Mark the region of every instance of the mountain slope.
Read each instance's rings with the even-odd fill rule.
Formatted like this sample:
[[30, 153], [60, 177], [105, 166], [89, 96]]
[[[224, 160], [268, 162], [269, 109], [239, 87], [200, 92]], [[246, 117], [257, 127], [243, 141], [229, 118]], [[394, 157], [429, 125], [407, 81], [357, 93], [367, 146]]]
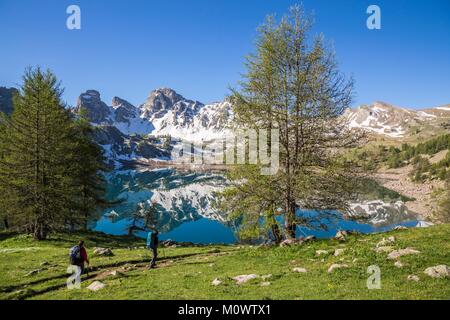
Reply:
[[383, 136], [391, 138], [403, 138], [413, 134], [414, 130], [424, 126], [430, 126], [429, 130], [433, 129], [441, 129], [446, 122], [450, 120], [450, 106], [446, 106], [419, 110], [414, 110], [397, 107], [383, 102], [376, 102], [371, 105], [364, 105], [354, 109], [347, 109], [344, 116], [348, 121], [350, 127], [362, 129], [379, 136]]

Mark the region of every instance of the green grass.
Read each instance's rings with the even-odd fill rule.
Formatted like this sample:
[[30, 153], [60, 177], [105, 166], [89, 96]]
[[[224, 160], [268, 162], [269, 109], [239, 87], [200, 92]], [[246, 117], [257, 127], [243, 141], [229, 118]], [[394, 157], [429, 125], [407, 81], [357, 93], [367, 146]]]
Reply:
[[[450, 279], [433, 279], [422, 273], [427, 267], [443, 264], [450, 265], [450, 225], [441, 225], [429, 228], [412, 229], [381, 234], [351, 236], [344, 244], [333, 240], [320, 240], [292, 247], [213, 246], [160, 249], [159, 269], [145, 270], [151, 255], [143, 248], [144, 241], [136, 238], [117, 237], [96, 233], [70, 235], [58, 234], [46, 241], [38, 242], [26, 236], [0, 235], [0, 299], [221, 299], [450, 299]], [[91, 257], [91, 264], [94, 269], [87, 280], [83, 275], [82, 289], [69, 290], [65, 287], [68, 250], [80, 238], [85, 239], [90, 256], [94, 246], [111, 247], [116, 255], [112, 257]], [[393, 246], [397, 248], [412, 247], [422, 252], [418, 255], [405, 256], [400, 259], [405, 265], [402, 269], [394, 266], [394, 261], [386, 260], [387, 253], [374, 253], [373, 248], [378, 241], [393, 234], [397, 240]], [[86, 289], [96, 276], [108, 270], [117, 269], [125, 265], [137, 267], [121, 276], [104, 278], [105, 288], [95, 293]], [[378, 265], [381, 269], [381, 290], [367, 290], [366, 282], [369, 275], [366, 268], [371, 265]], [[253, 273], [260, 275], [272, 274], [267, 287], [261, 286], [262, 279], [255, 279], [241, 285], [236, 284], [230, 277]], [[315, 257], [315, 250], [322, 249], [331, 251], [341, 247], [348, 248], [342, 256]], [[332, 273], [326, 272], [331, 263], [347, 263], [349, 268], [336, 270]], [[303, 267], [309, 271], [305, 274], [291, 272], [293, 267]], [[420, 282], [406, 281], [409, 274], [420, 276]], [[41, 268], [48, 268], [35, 275], [25, 276], [28, 272]], [[217, 277], [224, 282], [216, 287], [210, 283]], [[50, 266], [40, 267], [41, 262], [48, 262]]]

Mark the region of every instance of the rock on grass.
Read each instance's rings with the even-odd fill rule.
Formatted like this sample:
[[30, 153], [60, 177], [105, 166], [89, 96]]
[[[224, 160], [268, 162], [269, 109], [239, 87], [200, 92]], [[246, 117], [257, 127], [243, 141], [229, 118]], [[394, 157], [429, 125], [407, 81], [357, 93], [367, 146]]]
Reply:
[[346, 264], [332, 264], [328, 269], [328, 273], [330, 273], [334, 271], [335, 269], [344, 268], [348, 268], [348, 265]]
[[341, 248], [339, 249], [335, 249], [334, 256], [336, 256], [336, 257], [344, 253], [346, 250], [345, 248]]
[[114, 255], [111, 249], [109, 248], [94, 248], [93, 255], [96, 256], [114, 256]]
[[255, 279], [259, 277], [258, 275], [254, 274], [251, 274], [247, 275], [241, 275], [231, 278], [237, 282], [235, 283], [239, 285], [245, 283], [253, 279]]
[[419, 254], [420, 252], [420, 251], [410, 248], [404, 248], [406, 249], [401, 249], [393, 251], [388, 255], [388, 259], [393, 259], [391, 260], [397, 259], [402, 256], [414, 254]]
[[87, 288], [89, 290], [93, 291], [97, 291], [103, 289], [106, 285], [103, 283], [99, 281], [94, 281], [94, 282], [90, 284]]
[[414, 275], [408, 275], [407, 280], [409, 281], [413, 281], [417, 282], [421, 280], [420, 279], [418, 276]]
[[424, 273], [433, 278], [442, 278], [449, 277], [450, 275], [450, 267], [449, 267], [446, 265], [437, 265], [439, 266], [435, 266], [427, 268], [424, 272]]

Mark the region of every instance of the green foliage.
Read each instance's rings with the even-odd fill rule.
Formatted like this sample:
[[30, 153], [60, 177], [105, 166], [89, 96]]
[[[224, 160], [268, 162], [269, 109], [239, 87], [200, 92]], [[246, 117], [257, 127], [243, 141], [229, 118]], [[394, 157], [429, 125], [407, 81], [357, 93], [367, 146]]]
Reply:
[[81, 119], [75, 122], [61, 100], [62, 90], [55, 76], [49, 71], [44, 72], [39, 68], [26, 70], [20, 92], [14, 99], [14, 110], [10, 118], [3, 118], [1, 127], [0, 162], [0, 190], [3, 194], [0, 200], [0, 212], [13, 228], [20, 231], [32, 233], [36, 239], [45, 239], [52, 230], [80, 225], [85, 226], [88, 218], [103, 195], [102, 179], [98, 172], [103, 168], [101, 149], [94, 144], [89, 135], [91, 129], [88, 122]]
[[[236, 124], [243, 128], [254, 129], [261, 133], [278, 127], [280, 133], [279, 168], [276, 174], [265, 176], [261, 174], [261, 165], [240, 165], [232, 169], [228, 177], [233, 185], [222, 194], [222, 209], [230, 214], [230, 218], [240, 218], [242, 222], [241, 231], [246, 235], [266, 233], [268, 218], [275, 214], [274, 208], [279, 208], [284, 221], [284, 234], [289, 237], [295, 236], [295, 228], [297, 223], [307, 224], [307, 221], [298, 221], [295, 211], [300, 208], [329, 209], [346, 209], [348, 199], [352, 196], [351, 185], [356, 176], [352, 166], [338, 160], [339, 156], [336, 151], [355, 145], [358, 136], [350, 132], [340, 117], [351, 102], [353, 83], [349, 81], [338, 71], [335, 57], [321, 36], [310, 40], [312, 21], [310, 16], [304, 14], [301, 8], [293, 7], [288, 14], [278, 22], [271, 16], [260, 28], [256, 43], [256, 53], [248, 57], [246, 65], [247, 71], [241, 84], [240, 90], [234, 90], [231, 98]], [[271, 141], [268, 145], [270, 151]]]
[[370, 171], [380, 168], [380, 166], [385, 165], [389, 168], [399, 168], [411, 164], [415, 167], [411, 175], [414, 180], [419, 182], [428, 179], [432, 179], [436, 178], [441, 180], [445, 180], [449, 173], [450, 163], [450, 151], [445, 158], [437, 163], [431, 164], [426, 156], [430, 157], [444, 150], [450, 150], [450, 134], [446, 134], [431, 139], [425, 142], [413, 146], [404, 142], [400, 149], [392, 146], [388, 148], [384, 145], [380, 145], [374, 148], [355, 149], [347, 155], [347, 158], [351, 158], [365, 170]]

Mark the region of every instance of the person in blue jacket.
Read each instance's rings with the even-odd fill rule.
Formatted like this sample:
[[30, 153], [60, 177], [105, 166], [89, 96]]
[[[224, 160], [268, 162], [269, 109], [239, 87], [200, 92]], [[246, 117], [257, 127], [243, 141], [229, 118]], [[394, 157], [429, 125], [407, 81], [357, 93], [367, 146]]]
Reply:
[[155, 231], [151, 231], [148, 233], [147, 240], [147, 248], [152, 250], [153, 256], [150, 264], [148, 268], [151, 269], [155, 267], [156, 265], [157, 254], [158, 242], [159, 244], [158, 232], [156, 229]]

